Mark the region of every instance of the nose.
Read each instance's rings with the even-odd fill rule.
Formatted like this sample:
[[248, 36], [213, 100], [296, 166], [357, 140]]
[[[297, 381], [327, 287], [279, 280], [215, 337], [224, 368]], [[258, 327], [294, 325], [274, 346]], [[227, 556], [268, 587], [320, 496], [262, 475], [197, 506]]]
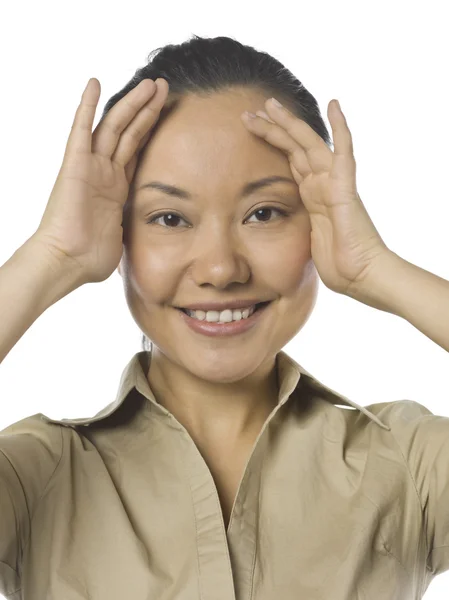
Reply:
[[191, 262], [190, 274], [198, 286], [209, 284], [221, 289], [236, 283], [246, 283], [251, 274], [250, 260], [246, 249], [241, 241], [227, 229], [221, 227], [218, 232], [216, 227], [212, 234], [205, 236], [199, 236]]

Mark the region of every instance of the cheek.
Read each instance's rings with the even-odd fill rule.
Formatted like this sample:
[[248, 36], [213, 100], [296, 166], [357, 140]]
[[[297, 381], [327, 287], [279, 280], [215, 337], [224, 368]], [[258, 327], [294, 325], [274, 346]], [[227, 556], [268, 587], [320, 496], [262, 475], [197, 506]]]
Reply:
[[283, 295], [288, 296], [294, 294], [302, 285], [307, 277], [309, 277], [312, 258], [311, 253], [310, 238], [308, 234], [300, 235], [295, 231], [296, 235], [290, 237], [285, 236], [281, 243], [266, 246], [265, 251], [260, 254], [260, 264], [259, 266], [261, 275], [271, 288], [278, 290]]
[[124, 276], [128, 290], [128, 295], [141, 298], [142, 304], [163, 303], [173, 292], [176, 287], [182, 262], [179, 255], [168, 246], [164, 248], [154, 246], [150, 247], [146, 244], [136, 244], [125, 259], [124, 264]]

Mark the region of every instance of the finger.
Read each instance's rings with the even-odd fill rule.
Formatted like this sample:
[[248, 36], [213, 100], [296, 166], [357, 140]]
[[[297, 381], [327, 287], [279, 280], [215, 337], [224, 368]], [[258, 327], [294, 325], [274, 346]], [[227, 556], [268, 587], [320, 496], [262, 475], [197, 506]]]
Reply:
[[156, 92], [152, 98], [143, 107], [121, 135], [119, 142], [112, 158], [114, 162], [124, 166], [129, 162], [134, 154], [139, 151], [148, 140], [152, 129], [158, 120], [166, 99], [168, 94], [168, 83], [162, 79], [157, 79]]
[[131, 185], [132, 180], [134, 176], [138, 161], [138, 157], [136, 153], [128, 163], [125, 168], [125, 174], [128, 185]]
[[91, 146], [92, 130], [96, 109], [101, 91], [101, 86], [99, 81], [95, 78], [91, 78], [85, 88], [82, 95], [81, 101], [77, 109], [65, 149], [65, 156], [78, 152], [91, 152]]
[[278, 148], [286, 153], [291, 164], [293, 164], [303, 179], [312, 172], [307, 155], [301, 147], [291, 136], [287, 131], [278, 125], [267, 121], [263, 118], [248, 119], [244, 117], [242, 119], [247, 127], [254, 133], [259, 136], [272, 145]]
[[271, 120], [267, 114], [267, 113], [261, 110], [257, 110], [255, 114], [260, 117], [263, 118], [268, 121], [274, 124], [275, 124], [275, 121]]
[[318, 173], [325, 171], [330, 171], [332, 164], [332, 152], [322, 138], [303, 120], [296, 116], [284, 107], [279, 108], [274, 105], [270, 99], [265, 102], [265, 107], [270, 118], [287, 131], [292, 138], [299, 144], [306, 154], [311, 168], [313, 172]]
[[92, 135], [92, 153], [98, 154], [107, 158], [111, 157], [115, 151], [119, 142], [122, 133], [140, 110], [154, 93], [157, 87], [151, 79], [144, 79], [134, 88], [130, 91], [114, 105], [102, 120], [98, 124]]
[[347, 124], [346, 118], [336, 100], [332, 100], [328, 106], [328, 118], [331, 125], [334, 144], [334, 152], [336, 164], [340, 171], [351, 177], [355, 176], [356, 166], [352, 137], [350, 130]]
[[137, 151], [135, 152], [139, 153], [143, 148], [149, 140], [151, 133], [151, 129], [150, 129], [141, 140], [137, 148]]
[[151, 134], [151, 130], [147, 132], [147, 133], [141, 141], [137, 149], [137, 150], [131, 158], [126, 165], [124, 169], [125, 171], [125, 175], [129, 185], [131, 185], [132, 180], [134, 176], [136, 168], [140, 160], [141, 156], [141, 152], [143, 148], [148, 141]]

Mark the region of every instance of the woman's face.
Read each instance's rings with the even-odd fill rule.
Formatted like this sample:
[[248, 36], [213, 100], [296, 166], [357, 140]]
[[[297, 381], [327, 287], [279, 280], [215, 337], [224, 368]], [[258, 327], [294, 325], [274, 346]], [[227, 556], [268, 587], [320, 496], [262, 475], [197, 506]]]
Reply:
[[[130, 211], [126, 227], [123, 255], [119, 267], [129, 308], [138, 326], [169, 361], [204, 380], [219, 382], [237, 382], [271, 360], [290, 341], [306, 322], [314, 307], [318, 288], [318, 276], [311, 258], [309, 216], [302, 203], [285, 154], [248, 131], [239, 117], [243, 111], [264, 109], [265, 96], [257, 90], [236, 88], [231, 91], [217, 93], [207, 98], [189, 95], [159, 124], [141, 155], [130, 190]], [[199, 303], [253, 298], [272, 301], [252, 328], [241, 334], [211, 337], [191, 330], [176, 307]], [[282, 176], [291, 180], [263, 187], [246, 196], [240, 192], [248, 182], [271, 176]], [[192, 198], [184, 199], [153, 189], [140, 187], [154, 181], [185, 189]], [[168, 211], [172, 216], [156, 216]]]

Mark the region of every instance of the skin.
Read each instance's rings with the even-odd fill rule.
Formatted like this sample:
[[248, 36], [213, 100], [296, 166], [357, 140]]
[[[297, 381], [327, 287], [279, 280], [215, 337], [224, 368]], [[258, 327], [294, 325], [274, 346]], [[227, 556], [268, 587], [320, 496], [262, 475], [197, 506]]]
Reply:
[[[311, 256], [310, 219], [302, 201], [285, 153], [247, 130], [239, 117], [244, 110], [255, 112], [264, 108], [265, 97], [260, 91], [247, 88], [234, 88], [205, 98], [190, 94], [159, 124], [141, 155], [130, 190], [130, 208], [122, 257], [118, 270], [123, 282], [128, 307], [137, 325], [153, 341], [153, 353], [148, 380], [158, 402], [168, 409], [187, 430], [199, 446], [209, 452], [233, 451], [253, 441], [278, 400], [278, 385], [275, 366], [276, 355], [301, 329], [308, 319], [316, 302], [319, 278]], [[257, 325], [245, 333], [222, 337], [209, 337], [191, 331], [174, 307], [204, 301], [236, 299], [255, 298], [273, 301]], [[192, 201], [175, 198], [156, 190], [137, 190], [141, 185], [154, 180], [182, 187], [193, 195]], [[288, 177], [292, 183], [276, 183], [255, 192], [247, 198], [240, 197], [239, 190], [249, 181], [273, 175]], [[173, 212], [182, 218], [162, 217], [151, 223], [146, 222], [161, 211]], [[254, 212], [267, 206], [272, 209], [260, 214]], [[274, 209], [285, 210], [285, 216]]]

